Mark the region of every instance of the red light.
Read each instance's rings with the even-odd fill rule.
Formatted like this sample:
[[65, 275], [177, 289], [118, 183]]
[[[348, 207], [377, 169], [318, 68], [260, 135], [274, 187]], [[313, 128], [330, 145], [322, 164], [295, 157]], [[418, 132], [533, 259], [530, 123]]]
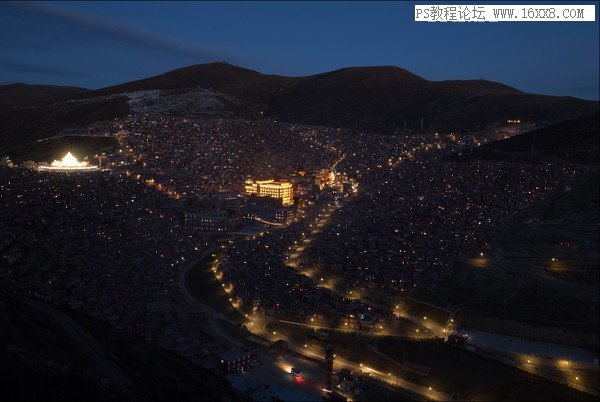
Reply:
[[295, 381], [298, 383], [302, 383], [304, 382], [304, 378], [300, 376], [298, 377], [294, 377]]

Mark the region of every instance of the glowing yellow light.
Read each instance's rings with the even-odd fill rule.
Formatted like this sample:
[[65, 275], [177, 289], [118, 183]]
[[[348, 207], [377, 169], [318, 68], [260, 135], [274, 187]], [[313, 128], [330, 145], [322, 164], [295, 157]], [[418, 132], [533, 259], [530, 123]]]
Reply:
[[55, 160], [52, 162], [51, 166], [70, 167], [74, 167], [72, 166], [78, 167], [85, 166], [89, 163], [85, 162], [79, 162], [76, 157], [74, 157], [69, 151], [63, 158], [61, 161]]
[[67, 152], [67, 154], [60, 160], [54, 160], [50, 166], [38, 166], [42, 170], [54, 170], [58, 171], [79, 170], [94, 170], [98, 168], [97, 166], [93, 166], [84, 161], [80, 162], [71, 152]]
[[283, 206], [293, 205], [293, 183], [276, 181], [274, 179], [255, 181], [247, 179], [244, 185], [247, 194], [254, 194], [261, 197], [272, 197], [281, 199]]

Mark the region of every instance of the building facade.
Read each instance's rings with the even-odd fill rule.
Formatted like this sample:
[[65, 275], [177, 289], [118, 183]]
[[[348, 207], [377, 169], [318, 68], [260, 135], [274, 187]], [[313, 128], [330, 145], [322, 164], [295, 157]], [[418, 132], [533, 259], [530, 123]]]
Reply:
[[291, 182], [283, 181], [267, 180], [255, 181], [247, 179], [244, 186], [247, 194], [259, 197], [268, 197], [277, 199], [281, 201], [282, 206], [286, 206], [293, 205], [293, 186]]
[[253, 355], [253, 352], [243, 348], [235, 348], [228, 351], [222, 353], [218, 355], [220, 362], [220, 366], [225, 374], [237, 373], [248, 369]]
[[229, 230], [233, 229], [241, 223], [241, 218], [237, 216], [231, 216], [225, 211], [216, 210], [214, 211], [195, 211], [186, 211], [184, 216], [186, 227], [191, 230], [209, 233], [224, 233]]

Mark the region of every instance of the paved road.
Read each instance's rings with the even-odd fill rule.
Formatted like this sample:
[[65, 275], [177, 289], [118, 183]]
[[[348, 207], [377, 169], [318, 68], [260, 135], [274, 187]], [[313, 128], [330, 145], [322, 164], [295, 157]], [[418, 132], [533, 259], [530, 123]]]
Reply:
[[223, 329], [219, 323], [219, 320], [223, 320], [231, 323], [235, 325], [239, 325], [231, 320], [223, 314], [204, 304], [199, 301], [191, 295], [186, 285], [186, 277], [188, 272], [202, 262], [207, 257], [218, 249], [215, 244], [213, 247], [203, 251], [199, 257], [192, 261], [185, 267], [181, 271], [179, 277], [179, 287], [182, 293], [189, 299], [194, 301], [203, 311], [207, 317], [207, 321], [210, 331], [214, 335], [224, 340], [228, 343], [237, 346], [242, 346], [239, 341], [232, 337], [225, 331]]
[[[385, 373], [372, 367], [368, 367], [358, 362], [353, 362], [338, 356], [335, 357], [335, 369], [346, 368], [365, 373], [389, 386], [400, 388], [425, 397], [432, 400], [451, 400], [451, 396], [428, 387], [415, 384], [395, 375], [392, 373]], [[267, 318], [256, 317], [253, 319], [254, 324], [250, 327], [253, 333], [261, 336], [266, 339], [273, 341], [280, 339], [285, 339], [288, 343], [288, 348], [296, 353], [316, 359], [323, 360], [323, 352], [322, 348], [298, 342], [288, 338], [284, 335], [279, 333], [274, 333], [267, 328], [267, 324], [272, 320]]]
[[[310, 233], [293, 251], [289, 256], [286, 265], [299, 271], [306, 276], [310, 278], [317, 284], [326, 288], [333, 293], [342, 298], [350, 298], [350, 296], [327, 282], [320, 280], [320, 277], [316, 277], [312, 272], [299, 266], [298, 261], [301, 256], [307, 247], [328, 224], [332, 214], [338, 209], [344, 206], [341, 203], [340, 205], [332, 207], [323, 212], [322, 216], [314, 226]], [[444, 326], [424, 317], [419, 317], [411, 315], [404, 311], [396, 310], [395, 313], [403, 318], [416, 323], [430, 330], [434, 336], [440, 336], [444, 337], [446, 334]], [[362, 302], [374, 308], [391, 309], [391, 306], [373, 302], [367, 299], [361, 299]]]
[[[273, 387], [284, 387], [293, 389], [321, 397], [324, 395], [324, 391], [326, 379], [326, 371], [321, 365], [311, 360], [306, 359], [300, 356], [284, 356], [279, 358], [269, 353], [262, 353], [256, 358], [260, 365], [238, 375], [259, 384], [268, 384]], [[291, 374], [291, 367], [299, 368], [302, 373], [302, 379], [296, 379]]]

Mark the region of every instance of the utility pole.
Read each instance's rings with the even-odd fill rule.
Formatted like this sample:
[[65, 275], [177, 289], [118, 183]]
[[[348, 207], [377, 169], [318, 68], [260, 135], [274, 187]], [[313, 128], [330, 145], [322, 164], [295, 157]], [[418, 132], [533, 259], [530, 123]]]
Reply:
[[331, 344], [325, 345], [326, 369], [326, 393], [325, 398], [329, 399], [331, 394], [333, 391], [333, 373], [334, 353], [333, 348]]

